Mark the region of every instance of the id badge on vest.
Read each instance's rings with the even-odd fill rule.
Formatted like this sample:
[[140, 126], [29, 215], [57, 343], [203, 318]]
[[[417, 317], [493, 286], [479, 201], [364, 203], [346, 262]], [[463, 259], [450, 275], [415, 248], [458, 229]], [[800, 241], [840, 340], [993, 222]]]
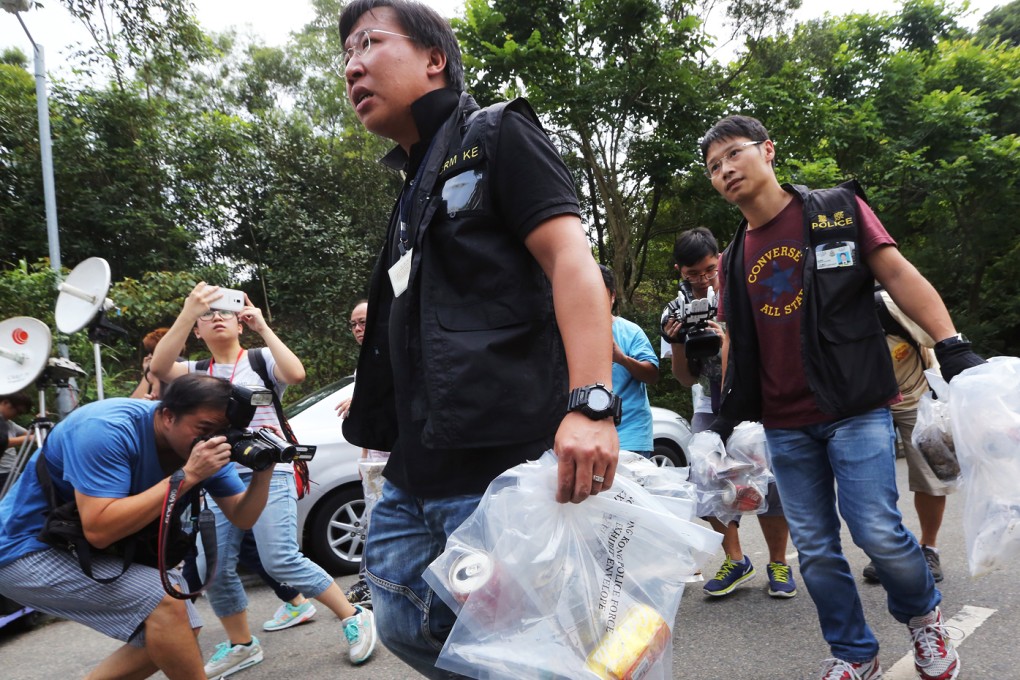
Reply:
[[401, 242], [400, 252], [402, 253], [397, 262], [388, 269], [388, 273], [394, 293], [394, 297], [399, 297], [408, 288], [413, 252], [413, 248], [406, 249]]
[[840, 241], [827, 243], [817, 246], [815, 250], [816, 262], [816, 268], [820, 270], [833, 269], [843, 267], [853, 267], [855, 263], [855, 243], [851, 241]]

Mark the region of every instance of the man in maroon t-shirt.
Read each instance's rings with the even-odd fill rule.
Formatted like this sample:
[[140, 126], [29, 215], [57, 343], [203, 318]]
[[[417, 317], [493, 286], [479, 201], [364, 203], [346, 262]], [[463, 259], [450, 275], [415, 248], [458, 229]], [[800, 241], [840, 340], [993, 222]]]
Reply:
[[[759, 418], [764, 422], [774, 470], [803, 577], [817, 609], [822, 632], [832, 651], [819, 676], [824, 680], [881, 678], [877, 640], [865, 621], [857, 588], [840, 544], [840, 516], [846, 522], [856, 544], [873, 560], [887, 592], [890, 612], [911, 630], [916, 669], [923, 680], [948, 680], [958, 676], [960, 665], [938, 606], [941, 600], [917, 540], [903, 525], [897, 506], [893, 425], [888, 405], [899, 399], [890, 366], [881, 353], [881, 330], [874, 313], [871, 300], [874, 278], [881, 282], [904, 311], [935, 339], [946, 380], [982, 361], [957, 332], [938, 293], [905, 258], [867, 204], [849, 186], [817, 194], [779, 183], [774, 173], [775, 145], [759, 120], [735, 115], [718, 122], [704, 136], [701, 149], [713, 188], [741, 210], [744, 220], [723, 261], [725, 288], [723, 307], [730, 345], [721, 412], [737, 419]], [[811, 202], [809, 224], [805, 224], [805, 201]], [[723, 421], [711, 428], [726, 436]]]

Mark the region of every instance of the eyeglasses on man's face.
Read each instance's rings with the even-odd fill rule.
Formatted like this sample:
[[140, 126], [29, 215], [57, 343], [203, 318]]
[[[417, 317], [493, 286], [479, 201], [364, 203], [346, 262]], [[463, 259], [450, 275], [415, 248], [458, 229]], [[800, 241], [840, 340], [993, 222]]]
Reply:
[[371, 33], [382, 34], [412, 40], [414, 39], [409, 36], [380, 29], [364, 29], [349, 37], [348, 41], [350, 47], [345, 48], [341, 56], [341, 60], [342, 68], [345, 70], [350, 61], [356, 56], [363, 57], [368, 53], [372, 45]]
[[351, 331], [353, 331], [357, 328], [366, 328], [367, 323], [366, 319], [351, 319], [348, 324]]
[[749, 147], [762, 144], [767, 140], [761, 140], [741, 143], [729, 148], [718, 157], [706, 164], [705, 175], [710, 179], [714, 178], [722, 169], [724, 162], [734, 163], [744, 151]]
[[691, 283], [696, 283], [702, 281], [709, 281], [715, 279], [718, 275], [718, 266], [712, 266], [703, 273], [695, 272], [687, 272], [682, 274], [684, 279]]
[[234, 311], [226, 310], [212, 309], [200, 315], [199, 318], [204, 321], [210, 321], [217, 315], [224, 320], [229, 320], [235, 318], [236, 314]]

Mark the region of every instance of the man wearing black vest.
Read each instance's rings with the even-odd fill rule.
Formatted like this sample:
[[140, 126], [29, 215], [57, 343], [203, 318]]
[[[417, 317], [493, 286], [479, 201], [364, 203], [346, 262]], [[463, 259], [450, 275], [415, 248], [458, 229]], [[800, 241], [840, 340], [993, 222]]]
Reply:
[[865, 620], [855, 581], [840, 546], [840, 516], [846, 522], [855, 543], [870, 557], [886, 590], [891, 614], [909, 627], [916, 669], [922, 680], [957, 678], [961, 666], [938, 606], [941, 599], [917, 540], [903, 525], [897, 506], [893, 423], [888, 406], [900, 399], [885, 338], [873, 305], [874, 280], [879, 280], [906, 314], [938, 342], [935, 347], [946, 380], [983, 361], [956, 330], [938, 293], [901, 254], [853, 181], [822, 192], [778, 183], [773, 166], [776, 148], [763, 124], [752, 118], [734, 115], [718, 122], [704, 136], [700, 148], [713, 186], [727, 201], [737, 206], [744, 217], [723, 259], [724, 293], [722, 313], [730, 340], [720, 419], [712, 428], [726, 436], [726, 423], [762, 419], [793, 542], [798, 550], [802, 577], [816, 606], [822, 631], [834, 657], [825, 661], [819, 677], [828, 680], [870, 680], [881, 677], [878, 642]]
[[579, 219], [579, 207], [571, 176], [528, 105], [520, 100], [482, 110], [465, 91], [460, 50], [448, 22], [427, 6], [404, 0], [355, 0], [346, 6], [339, 21], [348, 98], [366, 129], [398, 144], [382, 162], [404, 172], [405, 184], [391, 215], [387, 238], [370, 283], [368, 317], [350, 412], [342, 427], [349, 442], [365, 448], [390, 451], [383, 494], [373, 511], [365, 559], [381, 640], [403, 660], [428, 677], [449, 677], [433, 667], [455, 617], [430, 590], [420, 574], [445, 546], [446, 537], [473, 511], [489, 483], [504, 471], [553, 447], [559, 458], [557, 500], [576, 503], [612, 486], [619, 448], [613, 420], [619, 418], [619, 400], [612, 392], [610, 305]]

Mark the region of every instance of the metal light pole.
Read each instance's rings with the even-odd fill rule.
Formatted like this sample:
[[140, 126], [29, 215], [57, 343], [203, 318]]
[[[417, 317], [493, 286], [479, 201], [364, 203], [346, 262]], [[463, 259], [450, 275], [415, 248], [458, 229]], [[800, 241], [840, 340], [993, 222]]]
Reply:
[[[29, 0], [0, 0], [0, 7], [16, 16], [33, 47], [34, 57], [34, 71], [36, 87], [40, 150], [43, 177], [44, 199], [50, 264], [55, 273], [58, 285], [61, 277], [61, 264], [52, 155], [52, 150], [46, 82], [44, 48], [35, 42], [19, 13], [29, 9]], [[71, 398], [68, 389], [64, 388], [58, 391], [57, 405], [61, 418], [71, 411]], [[65, 359], [69, 354], [66, 343], [59, 343], [58, 348], [59, 355]]]

